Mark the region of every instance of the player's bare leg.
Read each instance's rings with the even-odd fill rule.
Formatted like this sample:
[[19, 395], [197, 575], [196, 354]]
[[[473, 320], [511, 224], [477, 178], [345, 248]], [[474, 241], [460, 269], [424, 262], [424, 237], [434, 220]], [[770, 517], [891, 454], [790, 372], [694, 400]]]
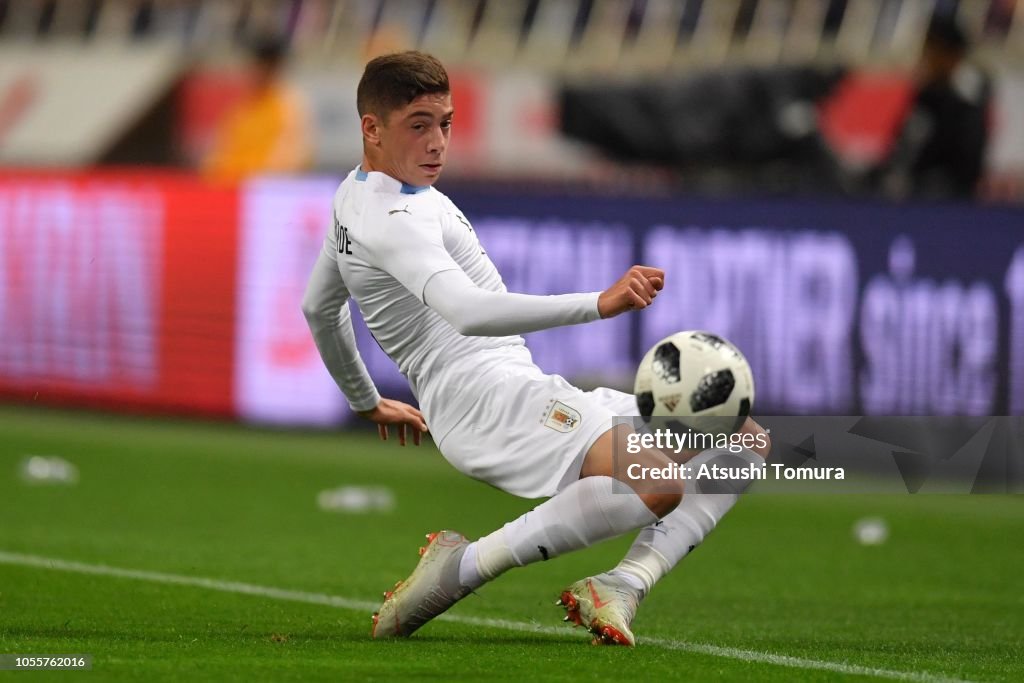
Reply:
[[[420, 564], [409, 578], [384, 595], [385, 601], [374, 620], [374, 637], [407, 636], [434, 617], [442, 613], [471, 591], [511, 568], [549, 559], [649, 525], [678, 505], [683, 496], [682, 482], [668, 486], [659, 492], [640, 492], [609, 476], [594, 475], [582, 478], [532, 510], [475, 542], [469, 543], [459, 534], [444, 532], [425, 548]], [[619, 427], [600, 436], [585, 456], [611, 461], [616, 438], [625, 443], [627, 427]], [[666, 455], [652, 448], [627, 456], [645, 467], [663, 467], [671, 462]], [[586, 626], [600, 630], [605, 624], [588, 622]]]
[[[605, 627], [595, 632], [603, 643], [633, 644], [630, 624], [639, 603], [657, 582], [702, 541], [733, 506], [750, 480], [741, 480], [734, 482], [715, 482], [723, 485], [714, 492], [702, 492], [695, 487], [688, 491], [681, 504], [656, 522], [642, 529], [624, 559], [613, 570], [576, 582], [563, 592], [560, 602], [573, 604], [568, 618], [577, 623], [597, 618]], [[764, 447], [738, 453], [730, 453], [712, 449], [700, 453], [692, 452], [683, 456], [694, 469], [703, 462], [725, 457], [757, 464], [767, 457], [770, 445], [764, 432], [753, 420], [747, 419], [740, 432], [763, 435]], [[595, 461], [583, 470], [583, 476], [593, 472], [599, 473], [614, 463]], [[595, 602], [604, 609], [594, 608]]]

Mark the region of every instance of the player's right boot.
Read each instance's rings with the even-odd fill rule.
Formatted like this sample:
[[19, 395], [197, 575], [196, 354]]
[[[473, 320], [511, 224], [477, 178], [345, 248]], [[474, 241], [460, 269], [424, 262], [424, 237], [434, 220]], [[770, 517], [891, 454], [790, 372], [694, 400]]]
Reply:
[[385, 601], [373, 616], [372, 638], [407, 637], [427, 622], [445, 611], [472, 591], [459, 582], [459, 563], [470, 541], [457, 532], [445, 530], [426, 535], [429, 543], [420, 549], [421, 559], [411, 575], [404, 581], [398, 582], [392, 590], [384, 593]]
[[640, 600], [639, 592], [617, 577], [605, 573], [577, 581], [564, 590], [556, 604], [566, 609], [565, 621], [584, 626], [594, 635], [594, 644], [635, 646], [635, 639], [630, 627]]

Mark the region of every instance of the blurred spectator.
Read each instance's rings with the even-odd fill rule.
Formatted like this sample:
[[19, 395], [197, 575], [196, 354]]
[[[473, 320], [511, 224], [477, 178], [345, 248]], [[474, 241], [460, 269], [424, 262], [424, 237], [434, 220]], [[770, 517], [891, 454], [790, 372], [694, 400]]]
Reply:
[[840, 30], [846, 9], [847, 0], [828, 0], [825, 10], [825, 14], [823, 24], [823, 32], [833, 39]]
[[967, 61], [968, 43], [964, 33], [952, 18], [937, 17], [933, 20], [927, 33], [917, 74], [915, 93], [891, 154], [877, 171], [883, 193], [894, 198], [913, 196], [932, 198], [973, 197], [982, 175], [988, 135], [988, 113], [992, 96], [992, 87], [988, 75], [978, 66]]
[[986, 16], [984, 29], [987, 34], [993, 34], [1004, 37], [1011, 32], [1014, 20], [1018, 0], [993, 0]]
[[818, 125], [818, 106], [844, 74], [841, 69], [820, 70], [812, 67], [781, 66], [768, 68], [713, 69], [676, 77], [622, 83], [596, 82], [566, 83], [562, 87], [559, 105], [561, 131], [567, 136], [593, 145], [612, 159], [631, 164], [651, 164], [676, 170], [692, 188], [706, 181], [717, 192], [756, 188], [773, 192], [836, 192], [839, 183], [834, 159], [822, 141]]
[[246, 95], [227, 115], [219, 131], [211, 153], [202, 165], [204, 173], [214, 179], [225, 181], [238, 180], [257, 173], [294, 173], [306, 170], [311, 166], [310, 127], [308, 113], [300, 95], [285, 83], [282, 72], [286, 51], [284, 42], [280, 39], [263, 37], [255, 42], [252, 49], [254, 62]]

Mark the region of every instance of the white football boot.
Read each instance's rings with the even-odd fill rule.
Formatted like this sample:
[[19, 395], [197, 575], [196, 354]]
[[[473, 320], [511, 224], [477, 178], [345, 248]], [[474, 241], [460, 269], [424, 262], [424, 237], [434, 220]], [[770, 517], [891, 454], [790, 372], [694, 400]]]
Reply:
[[470, 541], [457, 532], [445, 530], [427, 535], [428, 544], [420, 549], [421, 559], [411, 575], [404, 581], [397, 582], [392, 590], [384, 593], [385, 601], [373, 616], [373, 628], [371, 634], [373, 638], [407, 637], [433, 618], [443, 613], [459, 600], [471, 592], [470, 588], [461, 585], [459, 578], [459, 567], [460, 561]]
[[593, 644], [635, 646], [635, 639], [630, 627], [640, 600], [640, 592], [620, 579], [607, 573], [577, 581], [564, 590], [556, 604], [566, 609], [565, 621], [584, 626], [594, 635]]

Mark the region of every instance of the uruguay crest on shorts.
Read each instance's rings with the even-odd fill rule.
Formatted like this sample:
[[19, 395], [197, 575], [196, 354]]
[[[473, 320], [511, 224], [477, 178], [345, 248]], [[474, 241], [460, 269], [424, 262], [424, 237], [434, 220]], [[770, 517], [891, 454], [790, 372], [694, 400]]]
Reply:
[[567, 405], [559, 401], [554, 401], [545, 418], [544, 425], [558, 432], [566, 433], [570, 432], [577, 428], [581, 421], [581, 416], [579, 412]]

